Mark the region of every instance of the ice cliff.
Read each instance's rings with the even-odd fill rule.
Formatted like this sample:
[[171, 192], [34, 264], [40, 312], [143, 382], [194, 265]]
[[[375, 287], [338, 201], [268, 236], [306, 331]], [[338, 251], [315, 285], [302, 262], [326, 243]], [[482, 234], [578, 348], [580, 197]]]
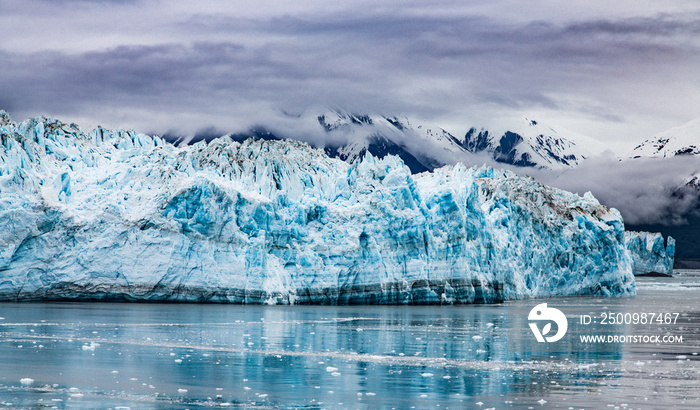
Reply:
[[160, 139], [131, 131], [110, 131], [99, 127], [86, 135], [75, 125], [41, 117], [16, 124], [3, 112], [0, 118], [0, 300], [147, 300], [252, 303], [487, 303], [516, 298], [593, 294], [607, 295], [634, 294], [635, 286], [620, 213], [602, 206], [589, 194], [581, 197], [505, 171], [456, 165], [413, 176], [399, 158], [390, 155], [379, 161], [370, 155], [350, 165], [294, 140], [233, 142], [226, 137], [178, 148]]
[[664, 247], [664, 237], [659, 233], [625, 231], [625, 237], [626, 247], [629, 250], [632, 262], [632, 270], [635, 275], [660, 273], [663, 274], [671, 274], [673, 269], [675, 248], [675, 239], [669, 236]]

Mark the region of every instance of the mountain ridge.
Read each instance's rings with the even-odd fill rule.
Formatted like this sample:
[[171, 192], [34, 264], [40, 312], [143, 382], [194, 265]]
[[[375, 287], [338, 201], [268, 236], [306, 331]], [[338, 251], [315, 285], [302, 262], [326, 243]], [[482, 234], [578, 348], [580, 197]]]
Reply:
[[629, 152], [625, 157], [633, 159], [644, 157], [661, 158], [668, 158], [676, 156], [700, 155], [700, 117], [683, 124], [658, 133], [642, 142]]
[[[461, 162], [473, 164], [480, 163], [504, 164], [518, 167], [550, 169], [555, 170], [574, 167], [591, 155], [590, 143], [580, 143], [581, 136], [570, 133], [559, 133], [553, 129], [534, 120], [525, 119], [500, 127], [471, 127], [461, 139], [433, 123], [418, 121], [405, 116], [380, 114], [358, 114], [336, 108], [314, 113], [310, 111], [302, 114], [283, 114], [282, 125], [260, 123], [244, 132], [224, 134], [237, 141], [242, 141], [249, 137], [256, 139], [272, 140], [289, 138], [309, 142], [312, 146], [322, 149], [331, 157], [337, 157], [351, 163], [362, 158], [368, 153], [380, 158], [390, 154], [400, 156], [413, 173], [429, 171], [442, 166]], [[170, 141], [190, 143], [203, 139], [209, 141], [215, 137], [209, 132], [191, 140], [164, 137]]]

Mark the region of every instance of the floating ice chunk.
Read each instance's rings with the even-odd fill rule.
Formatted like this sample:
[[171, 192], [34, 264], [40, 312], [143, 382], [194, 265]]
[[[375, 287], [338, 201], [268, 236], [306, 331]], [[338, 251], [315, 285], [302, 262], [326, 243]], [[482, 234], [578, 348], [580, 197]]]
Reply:
[[179, 364], [183, 362], [183, 360], [178, 358], [179, 359], [175, 359], [174, 362]]
[[624, 235], [626, 247], [629, 251], [632, 263], [632, 270], [635, 275], [658, 273], [668, 275], [672, 273], [673, 269], [675, 249], [675, 239], [669, 236], [666, 241], [666, 245], [664, 247], [664, 237], [659, 233], [626, 231]]
[[330, 366], [328, 366], [327, 368], [326, 366], [326, 371], [329, 372], [334, 372], [338, 370], [338, 368]]
[[82, 346], [82, 350], [87, 351], [95, 351], [96, 347], [99, 347], [100, 345], [99, 343], [93, 342], [88, 343], [90, 344], [85, 344]]
[[188, 389], [180, 388], [178, 390], [179, 395], [180, 394], [184, 394], [188, 392]]
[[433, 377], [434, 375], [433, 373], [425, 372], [426, 373], [421, 373], [421, 376], [424, 377]]
[[20, 381], [21, 385], [26, 385], [24, 386], [30, 385], [34, 383], [34, 379], [30, 378], [22, 378]]

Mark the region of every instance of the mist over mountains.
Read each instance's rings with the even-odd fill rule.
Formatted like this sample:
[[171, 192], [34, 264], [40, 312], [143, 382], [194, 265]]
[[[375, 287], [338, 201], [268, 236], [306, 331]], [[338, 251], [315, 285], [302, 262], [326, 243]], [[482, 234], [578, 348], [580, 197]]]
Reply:
[[548, 126], [526, 118], [493, 128], [470, 123], [465, 134], [454, 135], [437, 125], [399, 115], [359, 114], [337, 109], [328, 109], [315, 112], [310, 110], [300, 114], [292, 114], [285, 112], [276, 120], [266, 124], [259, 124], [242, 132], [225, 133], [212, 128], [202, 130], [192, 136], [183, 136], [170, 132], [162, 135], [174, 143], [189, 144], [202, 140], [210, 140], [225, 134], [236, 140], [242, 140], [252, 137], [258, 139], [294, 139], [303, 141], [323, 150], [330, 156], [353, 162], [364, 157], [368, 153], [380, 157], [391, 154], [400, 156], [414, 173], [432, 170], [438, 167], [459, 162], [470, 164], [478, 162], [541, 169], [561, 170], [575, 166], [598, 151], [594, 140], [568, 132], [559, 132]]

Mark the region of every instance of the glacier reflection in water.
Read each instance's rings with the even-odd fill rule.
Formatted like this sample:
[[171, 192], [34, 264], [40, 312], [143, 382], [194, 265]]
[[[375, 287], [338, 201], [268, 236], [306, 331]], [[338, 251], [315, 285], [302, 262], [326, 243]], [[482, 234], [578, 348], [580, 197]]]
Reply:
[[[504, 407], [557, 406], [604, 407], [608, 406], [655, 407], [677, 404], [688, 407], [700, 406], [700, 372], [697, 366], [700, 315], [698, 277], [693, 271], [673, 278], [639, 278], [637, 298], [548, 298], [550, 304], [583, 313], [600, 308], [630, 312], [653, 309], [682, 312], [687, 320], [681, 330], [685, 343], [677, 345], [612, 345], [604, 351], [574, 351], [553, 353], [519, 352], [508, 348], [508, 317], [515, 312], [526, 314], [538, 301], [514, 301], [498, 305], [468, 306], [257, 306], [170, 304], [35, 303], [0, 305], [0, 404], [16, 407], [61, 407], [84, 408], [125, 406], [135, 408], [185, 408], [234, 406], [339, 408], [343, 407], [394, 408]], [[533, 338], [525, 332], [519, 343]]]

